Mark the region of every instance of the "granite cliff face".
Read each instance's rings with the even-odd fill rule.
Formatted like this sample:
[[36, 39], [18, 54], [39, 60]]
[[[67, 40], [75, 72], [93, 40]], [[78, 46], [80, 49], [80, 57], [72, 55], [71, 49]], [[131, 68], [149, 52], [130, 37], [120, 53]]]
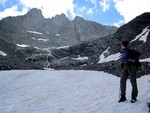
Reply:
[[80, 17], [76, 17], [74, 20], [70, 21], [64, 14], [58, 15], [50, 19], [45, 19], [42, 14], [41, 10], [37, 9], [33, 8], [35, 9], [32, 9], [26, 14], [22, 16], [14, 17], [9, 17], [5, 18], [0, 21], [0, 34], [4, 37], [3, 39], [8, 42], [10, 43], [17, 44], [23, 44], [37, 47], [42, 48], [54, 47], [65, 46], [69, 46], [75, 44], [77, 44], [83, 41], [87, 41], [97, 39], [104, 36], [107, 36], [114, 33], [117, 29], [116, 27], [106, 26], [90, 21], [84, 20], [84, 19]]

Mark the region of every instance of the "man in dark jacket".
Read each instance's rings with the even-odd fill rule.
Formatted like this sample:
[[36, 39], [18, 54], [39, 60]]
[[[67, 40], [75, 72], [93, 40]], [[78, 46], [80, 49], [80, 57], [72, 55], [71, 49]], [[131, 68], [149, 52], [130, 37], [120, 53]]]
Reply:
[[123, 48], [122, 61], [123, 66], [122, 68], [122, 72], [121, 76], [120, 83], [121, 96], [118, 102], [122, 102], [126, 100], [126, 83], [128, 76], [130, 79], [130, 80], [132, 87], [131, 101], [132, 103], [136, 101], [137, 100], [138, 92], [136, 77], [136, 73], [137, 69], [136, 65], [134, 65], [136, 60], [138, 59], [141, 53], [140, 52], [137, 56], [137, 58], [134, 58], [130, 55], [132, 54], [128, 54], [130, 53], [128, 52], [132, 50], [128, 48], [128, 46], [129, 42], [127, 41], [123, 41], [121, 44], [122, 50]]

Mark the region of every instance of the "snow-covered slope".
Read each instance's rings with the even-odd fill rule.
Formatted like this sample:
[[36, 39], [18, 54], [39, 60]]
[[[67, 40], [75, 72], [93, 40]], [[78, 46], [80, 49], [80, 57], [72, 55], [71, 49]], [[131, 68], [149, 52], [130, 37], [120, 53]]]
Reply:
[[147, 40], [147, 37], [150, 31], [148, 28], [150, 27], [148, 26], [144, 29], [143, 30], [140, 34], [135, 37], [135, 39], [131, 40], [130, 43], [135, 41], [139, 39], [141, 42], [142, 40], [144, 44]]
[[7, 56], [7, 54], [2, 51], [0, 51], [0, 55], [5, 56]]
[[121, 53], [119, 52], [115, 54], [111, 54], [110, 56], [105, 57], [105, 54], [109, 53], [108, 49], [109, 51], [110, 47], [109, 47], [100, 55], [100, 59], [98, 63], [103, 63], [112, 61], [116, 61], [121, 58]]
[[150, 62], [150, 58], [144, 58], [146, 59], [141, 59], [140, 62]]
[[0, 74], [0, 113], [148, 113], [148, 108], [146, 104], [148, 102], [150, 102], [150, 75], [143, 76], [143, 77], [138, 79], [139, 95], [138, 101], [134, 104], [130, 103], [131, 86], [128, 80], [127, 85], [127, 96], [128, 100], [123, 103], [118, 103], [119, 89], [119, 82], [120, 78], [106, 73], [93, 71], [50, 71], [46, 70], [42, 71], [37, 71], [1, 71]]

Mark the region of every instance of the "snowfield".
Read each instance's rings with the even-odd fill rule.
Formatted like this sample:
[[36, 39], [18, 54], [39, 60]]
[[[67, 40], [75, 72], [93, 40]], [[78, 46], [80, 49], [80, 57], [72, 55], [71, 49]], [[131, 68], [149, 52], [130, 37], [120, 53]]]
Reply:
[[148, 26], [144, 29], [143, 30], [140, 34], [135, 37], [135, 39], [131, 40], [130, 43], [135, 41], [139, 39], [139, 41], [143, 41], [144, 44], [147, 40], [147, 37], [150, 31], [148, 28], [150, 27]]
[[15, 44], [19, 47], [24, 47], [22, 48], [30, 47], [30, 45], [22, 44]]
[[27, 32], [39, 35], [43, 35], [44, 34], [36, 31], [31, 31], [27, 30]]
[[5, 57], [6, 56], [8, 55], [2, 51], [0, 51], [0, 55]]
[[138, 78], [138, 82], [139, 94], [138, 101], [135, 103], [130, 103], [131, 84], [128, 79], [127, 83], [127, 98], [128, 100], [122, 103], [118, 103], [119, 93], [119, 84], [120, 78], [103, 72], [91, 71], [64, 71], [34, 70], [30, 70], [26, 71], [22, 70], [2, 71], [0, 73], [0, 113], [148, 113], [147, 102], [150, 102], [150, 75], [148, 75]]
[[121, 53], [120, 52], [115, 54], [112, 54], [106, 57], [105, 58], [105, 54], [109, 53], [109, 51], [110, 47], [109, 47], [100, 55], [99, 59], [100, 58], [99, 62], [97, 63], [104, 63], [112, 61], [116, 61], [121, 58]]

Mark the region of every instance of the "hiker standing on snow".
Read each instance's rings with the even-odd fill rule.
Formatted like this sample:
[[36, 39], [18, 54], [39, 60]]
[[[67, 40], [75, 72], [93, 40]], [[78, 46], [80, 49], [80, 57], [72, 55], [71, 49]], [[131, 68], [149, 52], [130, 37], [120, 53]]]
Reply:
[[136, 101], [137, 100], [138, 92], [136, 77], [136, 73], [137, 69], [136, 63], [135, 63], [138, 58], [142, 54], [136, 51], [137, 55], [136, 54], [136, 58], [133, 58], [133, 54], [132, 56], [131, 53], [132, 50], [128, 48], [128, 46], [129, 42], [127, 41], [122, 41], [121, 46], [122, 50], [123, 48], [122, 61], [122, 72], [120, 82], [120, 86], [121, 96], [118, 102], [122, 102], [126, 100], [126, 83], [128, 76], [130, 79], [130, 80], [132, 87], [131, 101], [132, 103]]

